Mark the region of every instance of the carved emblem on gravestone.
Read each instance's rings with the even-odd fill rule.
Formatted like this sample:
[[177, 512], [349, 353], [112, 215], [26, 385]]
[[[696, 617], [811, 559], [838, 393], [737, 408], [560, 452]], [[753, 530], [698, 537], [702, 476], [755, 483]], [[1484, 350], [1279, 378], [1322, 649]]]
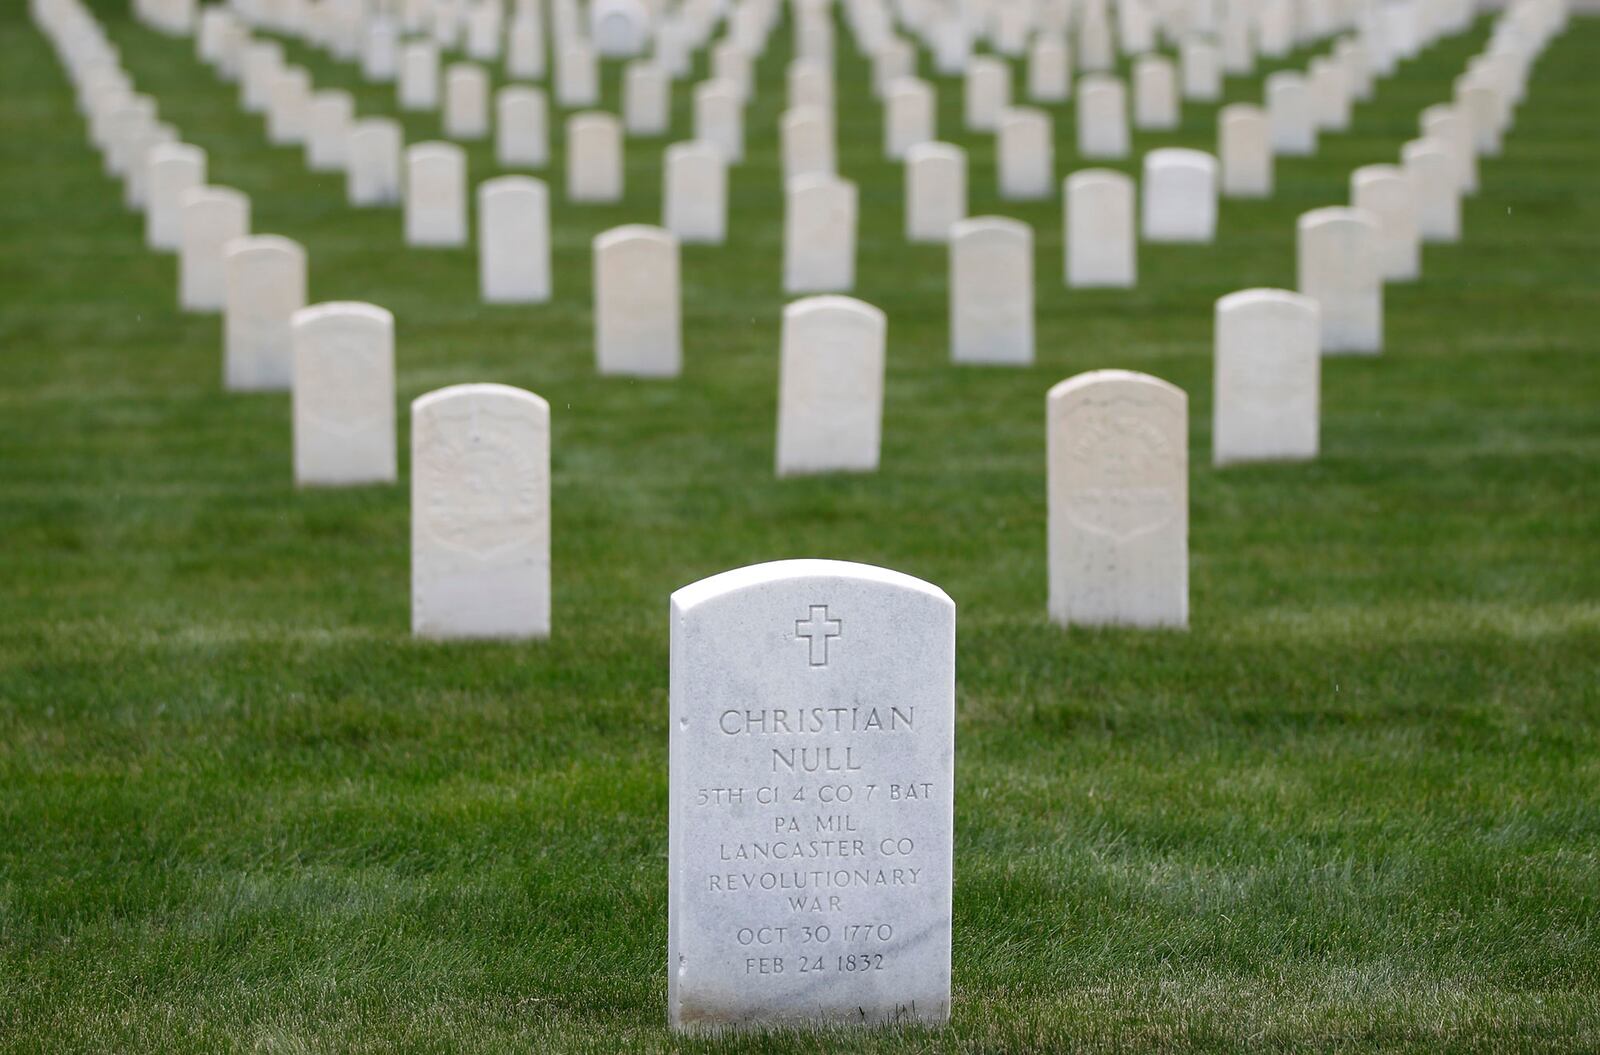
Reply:
[[375, 382], [382, 370], [383, 350], [374, 346], [359, 333], [346, 330], [326, 339], [320, 354], [309, 360], [313, 365], [310, 378], [296, 378], [296, 383], [303, 393], [308, 417], [326, 431], [340, 435], [354, 435], [368, 428], [382, 416], [383, 409], [378, 400], [383, 394]]
[[428, 506], [419, 512], [430, 534], [444, 544], [484, 559], [504, 549], [526, 544], [536, 533], [545, 472], [534, 456], [536, 439], [521, 416], [503, 415], [479, 406], [441, 409], [429, 417], [428, 432], [419, 448], [427, 453], [413, 471], [424, 474]]
[[1067, 505], [1067, 517], [1087, 531], [1112, 537], [1121, 542], [1161, 529], [1179, 513], [1171, 482], [1176, 477], [1178, 452], [1169, 431], [1151, 419], [1152, 412], [1165, 415], [1163, 407], [1118, 395], [1107, 400], [1083, 403], [1072, 411], [1065, 425], [1072, 437], [1068, 457], [1071, 464], [1071, 484]]
[[827, 666], [829, 655], [829, 640], [842, 636], [842, 620], [830, 617], [829, 609], [826, 604], [818, 605], [809, 605], [809, 618], [796, 620], [795, 625], [796, 638], [809, 642], [809, 665], [813, 667]]

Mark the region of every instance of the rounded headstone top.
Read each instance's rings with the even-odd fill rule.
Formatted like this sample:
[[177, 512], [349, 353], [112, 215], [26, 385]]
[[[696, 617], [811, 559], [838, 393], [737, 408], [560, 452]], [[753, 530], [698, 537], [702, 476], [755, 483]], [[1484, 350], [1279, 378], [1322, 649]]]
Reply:
[[1248, 310], [1286, 310], [1298, 312], [1318, 312], [1318, 302], [1313, 298], [1294, 291], [1276, 288], [1254, 288], [1232, 292], [1218, 299], [1216, 309], [1219, 314]]
[[1217, 166], [1216, 158], [1209, 153], [1195, 149], [1179, 147], [1164, 147], [1151, 150], [1144, 156], [1144, 165], [1146, 169], [1161, 167], [1179, 167], [1213, 169]]
[[1052, 402], [1079, 394], [1102, 385], [1122, 387], [1138, 387], [1181, 402], [1186, 402], [1186, 393], [1180, 388], [1167, 381], [1145, 373], [1121, 369], [1101, 369], [1084, 372], [1059, 382], [1049, 390], [1048, 401]]
[[850, 580], [880, 585], [922, 595], [953, 611], [954, 603], [947, 593], [936, 585], [904, 573], [868, 564], [829, 559], [802, 558], [775, 561], [743, 567], [716, 574], [680, 588], [670, 596], [674, 612], [686, 613], [698, 606], [734, 594], [776, 583], [804, 579]]
[[344, 301], [331, 301], [308, 306], [297, 310], [292, 317], [292, 324], [297, 327], [314, 325], [333, 320], [358, 320], [392, 328], [394, 319], [393, 314], [385, 308], [366, 302]]
[[473, 399], [495, 401], [519, 405], [531, 410], [548, 414], [548, 404], [545, 399], [524, 389], [499, 383], [478, 382], [453, 385], [431, 391], [414, 399], [411, 406], [414, 413], [427, 411], [441, 404], [460, 399]]
[[792, 302], [784, 308], [784, 319], [798, 319], [802, 317], [826, 314], [850, 316], [882, 327], [886, 327], [886, 314], [880, 309], [855, 298], [838, 294], [823, 294], [803, 298]]
[[594, 237], [592, 247], [595, 252], [603, 252], [620, 245], [635, 243], [652, 243], [675, 247], [677, 239], [671, 232], [659, 226], [646, 224], [626, 224], [604, 231]]

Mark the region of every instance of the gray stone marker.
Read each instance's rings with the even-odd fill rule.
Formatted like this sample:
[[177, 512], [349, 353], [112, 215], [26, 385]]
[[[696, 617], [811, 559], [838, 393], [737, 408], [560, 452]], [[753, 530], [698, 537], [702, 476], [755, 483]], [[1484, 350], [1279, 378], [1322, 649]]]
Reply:
[[550, 440], [548, 403], [530, 392], [500, 384], [463, 384], [426, 393], [412, 403], [412, 625], [415, 636], [430, 638], [544, 638], [550, 633]]
[[1308, 460], [1317, 456], [1319, 432], [1320, 332], [1317, 302], [1303, 295], [1278, 289], [1249, 289], [1219, 298], [1215, 309], [1213, 459], [1215, 465], [1254, 461]]
[[668, 991], [670, 1023], [679, 1030], [784, 1026], [943, 1024], [950, 1012], [953, 832], [955, 606], [945, 593], [928, 583], [887, 569], [836, 561], [793, 560], [740, 568], [675, 591], [671, 603]]
[[330, 302], [302, 309], [292, 316], [294, 375], [292, 402], [294, 475], [297, 485], [336, 486], [393, 482], [396, 478], [396, 451], [393, 314], [380, 307], [359, 302]]
[[1047, 398], [1049, 616], [1060, 625], [1123, 626], [1184, 628], [1188, 619], [1187, 399], [1183, 391], [1156, 377], [1124, 370], [1098, 370], [1075, 376], [1052, 387]]

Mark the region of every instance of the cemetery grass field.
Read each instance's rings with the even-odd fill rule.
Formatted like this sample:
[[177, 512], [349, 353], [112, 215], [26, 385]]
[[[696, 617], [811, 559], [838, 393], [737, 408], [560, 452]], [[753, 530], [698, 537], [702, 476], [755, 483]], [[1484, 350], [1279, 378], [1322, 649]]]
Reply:
[[[776, 136], [788, 31], [775, 33], [748, 116], [749, 159], [732, 173], [729, 245], [684, 248], [685, 373], [673, 383], [598, 378], [593, 367], [588, 242], [616, 223], [659, 221], [659, 152], [689, 132], [688, 88], [677, 85], [672, 138], [629, 141], [625, 205], [567, 206], [559, 152], [551, 169], [557, 300], [543, 307], [480, 306], [474, 252], [405, 250], [398, 210], [351, 211], [338, 179], [307, 174], [298, 150], [275, 148], [182, 41], [167, 40], [98, 5], [139, 86], [210, 160], [211, 179], [251, 195], [255, 228], [307, 244], [312, 300], [367, 299], [395, 312], [400, 399], [460, 381], [507, 381], [547, 397], [553, 418], [554, 637], [538, 644], [427, 644], [410, 639], [408, 487], [296, 491], [291, 482], [288, 396], [221, 392], [219, 319], [175, 311], [175, 259], [153, 253], [90, 149], [61, 72], [18, 1], [0, 10], [0, 1051], [690, 1051], [1591, 1051], [1600, 1048], [1600, 144], [1600, 20], [1578, 18], [1541, 59], [1503, 157], [1485, 160], [1461, 245], [1427, 247], [1422, 282], [1388, 288], [1385, 355], [1324, 360], [1322, 455], [1314, 464], [1210, 467], [1211, 304], [1233, 289], [1294, 283], [1293, 220], [1308, 208], [1346, 202], [1353, 167], [1393, 159], [1486, 33], [1486, 22], [1405, 65], [1313, 159], [1281, 159], [1271, 201], [1223, 201], [1216, 246], [1142, 246], [1137, 291], [1068, 291], [1062, 287], [1060, 203], [999, 204], [989, 142], [959, 133], [960, 86], [939, 78], [941, 134], [971, 149], [972, 209], [1032, 223], [1037, 245], [1038, 362], [1029, 369], [957, 369], [948, 362], [945, 251], [902, 241], [900, 168], [884, 160], [864, 62], [840, 39], [840, 168], [862, 188], [858, 295], [890, 316], [883, 469], [874, 476], [774, 479], [781, 224]], [[943, 585], [959, 606], [954, 1007], [949, 1029], [675, 1039], [666, 1024], [667, 597], [674, 588], [733, 566], [799, 555], [880, 563]], [[1186, 633], [1062, 632], [1045, 618], [1044, 396], [1055, 381], [1098, 366], [1147, 370], [1186, 389], [1191, 409], [1192, 629]], [[394, 113], [392, 89], [293, 45], [321, 85], [354, 88], [362, 114]], [[1136, 146], [1214, 146], [1215, 106], [1186, 105], [1181, 133], [1136, 136]], [[1055, 108], [1058, 180], [1075, 168], [1070, 105]], [[1229, 101], [1258, 99], [1263, 69], [1228, 83]], [[473, 183], [497, 172], [483, 142], [470, 148]], [[410, 141], [437, 135], [436, 116], [405, 116]], [[619, 67], [606, 65], [607, 108], [618, 107]]]

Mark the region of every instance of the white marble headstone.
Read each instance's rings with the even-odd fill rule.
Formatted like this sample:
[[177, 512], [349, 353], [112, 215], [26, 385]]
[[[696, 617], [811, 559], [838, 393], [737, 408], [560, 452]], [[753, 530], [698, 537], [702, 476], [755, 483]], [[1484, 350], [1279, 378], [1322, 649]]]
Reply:
[[603, 203], [619, 201], [624, 193], [623, 143], [621, 123], [609, 113], [595, 111], [575, 114], [568, 119], [566, 133], [567, 172], [566, 191], [567, 199], [572, 202]]
[[1176, 69], [1171, 61], [1163, 56], [1145, 55], [1136, 60], [1133, 67], [1134, 105], [1134, 127], [1143, 130], [1171, 130], [1177, 128], [1179, 121], [1179, 101]]
[[328, 90], [314, 93], [310, 104], [306, 145], [306, 160], [308, 169], [318, 172], [334, 172], [344, 170], [349, 159], [349, 138], [354, 115], [354, 99], [348, 91]]
[[1214, 241], [1217, 216], [1217, 164], [1215, 158], [1203, 152], [1184, 148], [1160, 148], [1146, 153], [1143, 165], [1142, 222], [1144, 239], [1154, 242], [1177, 242], [1208, 243]]
[[1368, 212], [1377, 219], [1379, 227], [1379, 253], [1380, 271], [1385, 281], [1393, 282], [1412, 281], [1419, 277], [1421, 267], [1416, 195], [1414, 185], [1404, 169], [1393, 165], [1369, 165], [1358, 168], [1350, 174], [1351, 204], [1354, 208]]
[[672, 144], [665, 153], [663, 169], [663, 226], [684, 243], [722, 244], [726, 240], [727, 217], [727, 162], [721, 151], [713, 144], [690, 141]]
[[1309, 156], [1315, 153], [1317, 139], [1312, 100], [1309, 87], [1304, 76], [1293, 71], [1279, 71], [1267, 76], [1265, 84], [1265, 95], [1274, 153], [1289, 156]]
[[736, 569], [684, 587], [672, 594], [670, 643], [669, 1018], [674, 1029], [943, 1024], [950, 1011], [953, 835], [955, 606], [947, 594], [929, 583], [883, 568], [828, 560], [790, 560]]
[[670, 90], [671, 80], [664, 68], [652, 61], [638, 60], [628, 64], [624, 76], [624, 127], [629, 134], [637, 136], [658, 136], [666, 133], [670, 124]]
[[188, 189], [180, 198], [180, 224], [182, 235], [179, 257], [179, 303], [182, 310], [194, 312], [218, 312], [225, 306], [224, 250], [229, 241], [248, 235], [250, 226], [250, 200], [243, 193], [227, 187], [204, 186]]
[[1420, 237], [1424, 242], [1451, 243], [1461, 240], [1461, 204], [1454, 161], [1449, 146], [1440, 140], [1422, 139], [1406, 143], [1402, 149], [1403, 166], [1415, 194], [1417, 209], [1417, 224]]
[[394, 363], [394, 321], [391, 312], [367, 303], [329, 302], [298, 310], [292, 318], [293, 374], [292, 410], [294, 475], [297, 485], [340, 486], [394, 481], [397, 476]]
[[603, 232], [593, 240], [596, 352], [597, 368], [601, 374], [646, 377], [676, 377], [681, 370], [681, 298], [679, 286], [679, 245], [671, 231], [648, 225], [627, 225]]
[[1008, 201], [1048, 199], [1055, 188], [1053, 140], [1050, 116], [1043, 109], [1012, 107], [1004, 111], [1000, 119], [996, 146], [997, 154], [999, 197]]
[[1082, 78], [1078, 85], [1076, 110], [1078, 150], [1081, 157], [1096, 159], [1118, 159], [1128, 156], [1130, 146], [1125, 87], [1119, 79], [1102, 74], [1093, 74]]
[[1049, 35], [1037, 36], [1028, 51], [1027, 92], [1030, 100], [1043, 103], [1063, 102], [1071, 95], [1071, 73], [1070, 52], [1063, 37]]
[[881, 310], [850, 297], [814, 295], [786, 306], [782, 326], [776, 469], [779, 476], [837, 472], [872, 472], [879, 464], [885, 361], [886, 318]]
[[952, 225], [967, 215], [967, 165], [965, 152], [955, 145], [939, 142], [917, 144], [908, 151], [905, 166], [905, 218], [907, 240], [914, 242], [947, 242]]
[[997, 130], [1001, 114], [1010, 104], [1010, 71], [1005, 61], [993, 56], [975, 56], [968, 64], [965, 77], [964, 94], [964, 112], [966, 129], [976, 132], [992, 132]]
[[359, 208], [397, 204], [401, 201], [403, 139], [399, 122], [389, 118], [368, 118], [354, 122], [349, 136], [346, 185], [348, 203]]
[[437, 46], [430, 41], [417, 40], [406, 43], [402, 48], [397, 86], [397, 98], [400, 109], [410, 111], [423, 111], [436, 109], [439, 105], [439, 58]]
[[459, 145], [436, 141], [416, 144], [406, 149], [407, 169], [404, 216], [406, 245], [420, 247], [452, 247], [466, 245], [468, 238], [466, 153]]
[[833, 175], [836, 169], [835, 138], [832, 117], [818, 106], [787, 110], [780, 119], [780, 142], [784, 179], [812, 174]]
[[696, 87], [693, 94], [693, 120], [695, 140], [712, 143], [720, 149], [731, 165], [743, 159], [743, 105], [737, 86], [727, 81], [714, 80], [705, 82]]
[[1354, 208], [1328, 207], [1301, 214], [1297, 223], [1297, 253], [1298, 291], [1318, 301], [1321, 326], [1321, 347], [1324, 354], [1352, 353], [1377, 354], [1383, 350], [1383, 285], [1380, 254], [1381, 235], [1377, 218]]
[[960, 220], [951, 228], [949, 293], [952, 359], [958, 363], [1028, 365], [1034, 359], [1033, 236], [1029, 225], [1012, 219], [990, 216]]
[[1134, 181], [1123, 173], [1107, 169], [1088, 169], [1073, 173], [1064, 183], [1065, 211], [1065, 279], [1068, 287], [1133, 287], [1136, 282], [1135, 194]]
[[841, 292], [852, 290], [854, 281], [857, 216], [857, 190], [854, 183], [825, 175], [799, 176], [787, 182], [784, 235], [784, 291], [790, 293]]
[[496, 95], [496, 122], [495, 137], [497, 162], [504, 168], [542, 169], [547, 163], [549, 155], [548, 108], [545, 94], [539, 89], [523, 85], [512, 85], [501, 89]]
[[1049, 614], [1052, 620], [1063, 625], [1186, 628], [1188, 613], [1187, 398], [1182, 390], [1153, 376], [1124, 370], [1097, 370], [1062, 381], [1050, 390], [1047, 401], [1048, 457]]
[[307, 264], [305, 251], [297, 242], [275, 235], [253, 235], [232, 240], [224, 246], [225, 305], [224, 310], [224, 387], [230, 390], [289, 390], [292, 379], [291, 321], [294, 313], [304, 307], [307, 299]]
[[414, 635], [426, 638], [536, 638], [549, 636], [551, 621], [550, 541], [550, 436], [548, 403], [530, 392], [499, 384], [462, 384], [427, 393], [412, 402], [412, 626]]
[[889, 87], [885, 103], [884, 124], [886, 156], [892, 159], [903, 159], [914, 145], [935, 140], [937, 122], [935, 91], [932, 85], [919, 78], [898, 78]]
[[165, 143], [148, 150], [145, 164], [148, 190], [145, 214], [146, 224], [146, 243], [149, 248], [165, 251], [179, 251], [182, 243], [182, 226], [181, 203], [185, 192], [204, 185], [206, 181], [207, 157], [204, 149], [187, 143]]
[[1298, 293], [1275, 289], [1249, 289], [1220, 297], [1215, 307], [1214, 387], [1212, 445], [1215, 465], [1253, 461], [1307, 460], [1317, 456], [1319, 433], [1320, 333], [1319, 310], [1315, 300]]
[[511, 175], [485, 181], [478, 186], [478, 237], [480, 288], [483, 301], [490, 303], [543, 303], [551, 298], [551, 233], [547, 184], [531, 177]]
[[1270, 197], [1273, 190], [1273, 159], [1269, 118], [1261, 107], [1241, 103], [1223, 107], [1219, 114], [1219, 152], [1221, 194], [1233, 198], [1257, 198]]
[[455, 63], [448, 68], [445, 75], [445, 97], [443, 121], [444, 134], [451, 139], [474, 140], [485, 138], [489, 130], [489, 77], [485, 68], [474, 63]]

